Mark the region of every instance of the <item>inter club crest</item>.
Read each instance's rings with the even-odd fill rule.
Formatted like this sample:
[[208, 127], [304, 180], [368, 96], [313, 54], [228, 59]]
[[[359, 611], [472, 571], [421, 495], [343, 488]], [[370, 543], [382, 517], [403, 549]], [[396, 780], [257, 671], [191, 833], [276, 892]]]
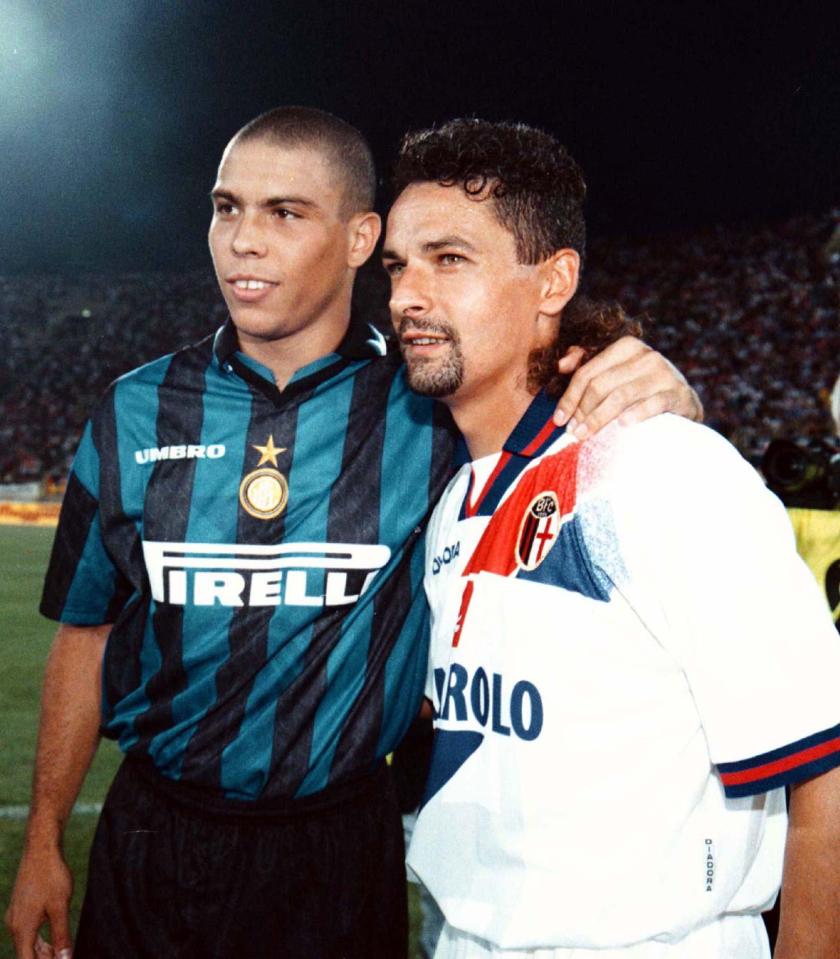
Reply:
[[[279, 454], [285, 452], [285, 448], [274, 447], [273, 437], [271, 434], [264, 446], [253, 446], [261, 455], [257, 468], [246, 475], [240, 484], [239, 499], [244, 510], [257, 519], [269, 520], [275, 518], [285, 509], [288, 499], [288, 484], [286, 479], [277, 468], [277, 458]], [[273, 465], [270, 467], [262, 467], [269, 462]]]
[[561, 516], [558, 498], [554, 492], [549, 490], [540, 493], [532, 500], [523, 517], [517, 538], [515, 559], [519, 568], [528, 571], [535, 570], [545, 559], [556, 540], [561, 523]]

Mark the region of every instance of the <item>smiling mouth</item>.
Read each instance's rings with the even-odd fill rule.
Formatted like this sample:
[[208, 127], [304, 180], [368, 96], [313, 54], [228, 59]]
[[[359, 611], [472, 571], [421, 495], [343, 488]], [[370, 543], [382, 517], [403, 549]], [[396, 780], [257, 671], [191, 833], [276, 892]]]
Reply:
[[238, 279], [231, 281], [234, 287], [240, 290], [262, 290], [278, 285], [269, 281], [254, 279]]
[[426, 328], [412, 324], [403, 320], [399, 330], [399, 339], [403, 348], [418, 347], [435, 347], [451, 342], [452, 338], [444, 329], [436, 325], [429, 324]]
[[404, 335], [401, 339], [404, 346], [433, 346], [442, 344], [448, 342], [450, 338], [443, 336], [415, 335]]

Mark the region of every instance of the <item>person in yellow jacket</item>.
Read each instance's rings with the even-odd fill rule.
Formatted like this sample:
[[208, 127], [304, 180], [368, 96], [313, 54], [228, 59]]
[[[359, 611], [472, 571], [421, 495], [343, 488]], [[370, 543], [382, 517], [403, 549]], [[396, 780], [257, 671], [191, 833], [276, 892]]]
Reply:
[[[810, 568], [824, 591], [836, 625], [840, 632], [840, 448], [820, 441], [806, 448], [784, 440], [777, 440], [770, 444], [762, 462], [762, 468], [769, 485], [785, 503], [794, 528], [798, 551]], [[840, 376], [837, 377], [830, 398], [830, 407], [836, 434], [840, 438]]]
[[840, 632], [840, 507], [832, 510], [793, 507], [788, 510], [793, 524], [797, 542], [797, 549], [823, 587], [836, 625]]

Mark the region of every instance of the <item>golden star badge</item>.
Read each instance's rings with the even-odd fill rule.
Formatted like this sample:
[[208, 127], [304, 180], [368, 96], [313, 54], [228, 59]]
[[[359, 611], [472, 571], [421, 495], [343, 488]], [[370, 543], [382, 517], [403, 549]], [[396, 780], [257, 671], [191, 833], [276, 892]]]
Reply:
[[274, 446], [273, 435], [270, 435], [265, 445], [255, 445], [252, 447], [262, 455], [257, 465], [258, 467], [265, 463], [270, 462], [276, 469], [278, 465], [277, 460], [278, 455], [286, 451], [287, 448], [278, 448]]

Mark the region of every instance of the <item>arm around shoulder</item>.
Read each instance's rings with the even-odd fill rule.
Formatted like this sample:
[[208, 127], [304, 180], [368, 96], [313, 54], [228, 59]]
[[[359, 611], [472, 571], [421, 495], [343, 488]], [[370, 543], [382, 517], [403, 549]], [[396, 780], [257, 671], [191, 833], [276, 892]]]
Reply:
[[672, 412], [695, 421], [703, 421], [703, 408], [697, 393], [692, 389], [678, 369], [663, 356], [635, 337], [625, 335], [579, 367], [582, 351], [575, 346], [559, 361], [560, 372], [574, 375], [558, 404], [555, 420], [560, 425], [568, 422], [572, 431], [581, 440], [592, 434], [619, 417], [623, 425], [630, 425], [664, 412]]
[[23, 853], [6, 918], [19, 957], [32, 957], [38, 927], [49, 921], [55, 952], [69, 945], [68, 906], [72, 888], [72, 878], [63, 859], [61, 841], [65, 825], [99, 741], [102, 656], [111, 625], [83, 627], [63, 625], [58, 628], [47, 662], [43, 688], [31, 805]]

